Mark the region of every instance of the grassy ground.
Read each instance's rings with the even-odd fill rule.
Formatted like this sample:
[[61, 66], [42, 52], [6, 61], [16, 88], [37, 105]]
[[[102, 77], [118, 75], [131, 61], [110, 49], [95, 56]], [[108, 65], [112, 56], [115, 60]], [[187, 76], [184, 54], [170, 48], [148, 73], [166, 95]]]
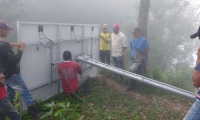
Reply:
[[[47, 113], [50, 109], [45, 109], [44, 105], [53, 101], [57, 103], [65, 102], [66, 107], [70, 101], [70, 106], [66, 112], [62, 113], [61, 117], [65, 116], [64, 118], [67, 120], [77, 120], [78, 118], [81, 120], [181, 120], [185, 116], [181, 111], [173, 110], [168, 104], [164, 104], [156, 99], [151, 99], [153, 98], [149, 96], [159, 96], [174, 100], [178, 98], [183, 103], [188, 101], [187, 99], [183, 99], [177, 96], [155, 89], [155, 90], [148, 86], [140, 85], [136, 88], [138, 92], [143, 95], [148, 95], [150, 100], [137, 100], [132, 96], [118, 91], [114, 88], [108, 85], [106, 80], [101, 78], [93, 78], [91, 84], [91, 97], [84, 99], [87, 103], [83, 102], [80, 98], [71, 99], [67, 98], [63, 92], [43, 102], [38, 102], [39, 112]], [[29, 116], [26, 111], [21, 114], [23, 120], [30, 120], [30, 114]], [[52, 115], [48, 117], [41, 119], [43, 120], [57, 120]], [[54, 113], [57, 110], [55, 106]], [[62, 118], [56, 118], [59, 120]], [[90, 109], [89, 104], [91, 107]]]

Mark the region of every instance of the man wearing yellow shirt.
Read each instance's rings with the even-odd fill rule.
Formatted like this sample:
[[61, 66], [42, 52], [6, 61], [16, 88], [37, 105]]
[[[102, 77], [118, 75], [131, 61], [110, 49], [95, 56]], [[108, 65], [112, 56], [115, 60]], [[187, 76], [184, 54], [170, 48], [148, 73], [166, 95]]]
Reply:
[[106, 25], [105, 23], [102, 28], [103, 28], [103, 31], [100, 35], [100, 58], [102, 63], [105, 63], [105, 60], [110, 66], [110, 34], [107, 29], [108, 27], [107, 23]]

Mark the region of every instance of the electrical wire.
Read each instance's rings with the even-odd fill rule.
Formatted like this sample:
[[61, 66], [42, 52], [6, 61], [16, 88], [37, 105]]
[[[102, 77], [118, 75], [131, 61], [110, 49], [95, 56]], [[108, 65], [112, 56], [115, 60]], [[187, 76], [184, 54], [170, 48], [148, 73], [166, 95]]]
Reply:
[[[53, 49], [54, 48], [54, 44], [53, 40], [49, 39], [43, 32], [41, 32], [44, 37], [45, 38], [41, 38], [40, 33], [39, 31], [39, 40], [37, 44], [37, 50], [39, 50], [39, 45], [41, 45], [45, 48], [48, 48]], [[58, 41], [62, 41], [69, 42], [72, 40], [58, 39]]]
[[39, 45], [41, 45], [45, 48], [48, 48], [53, 49], [54, 47], [54, 45], [53, 40], [50, 39], [46, 37], [46, 36], [42, 31], [42, 33], [45, 38], [41, 38], [40, 33], [39, 31], [39, 40], [37, 44], [37, 50], [39, 50]]
[[64, 75], [67, 81], [68, 81], [68, 85], [69, 84], [72, 91], [77, 97], [87, 104], [97, 117], [101, 118], [95, 111], [92, 106], [83, 99], [77, 95], [77, 94], [73, 89], [66, 74], [64, 70], [58, 65], [58, 66]]
[[91, 32], [91, 38], [94, 39], [94, 43], [96, 43], [96, 39], [97, 41], [96, 36], [93, 30]]
[[[70, 33], [71, 39], [72, 41], [74, 36], [74, 38], [76, 43], [78, 43], [82, 41], [83, 39], [82, 38], [84, 37], [80, 36], [75, 36], [74, 31], [71, 31]], [[77, 40], [77, 38], [80, 38], [80, 40]]]

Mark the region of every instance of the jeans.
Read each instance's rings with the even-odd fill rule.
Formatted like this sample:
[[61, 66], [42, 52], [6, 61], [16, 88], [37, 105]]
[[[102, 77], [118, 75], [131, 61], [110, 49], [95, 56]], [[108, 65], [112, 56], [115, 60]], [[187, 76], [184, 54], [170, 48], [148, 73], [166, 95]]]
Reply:
[[1, 100], [0, 101], [0, 120], [5, 120], [5, 116], [9, 118], [11, 119], [9, 120], [20, 120], [20, 116], [16, 109], [15, 109], [7, 97]]
[[12, 76], [12, 77], [5, 81], [6, 83], [7, 95], [11, 103], [14, 103], [15, 90], [21, 95], [26, 105], [26, 106], [30, 106], [34, 104], [34, 101], [29, 90], [28, 89], [26, 85], [22, 79], [21, 75], [20, 74], [16, 74]]
[[[138, 69], [141, 64], [141, 62], [135, 63], [133, 59], [130, 59], [130, 65], [129, 63], [130, 69], [130, 71], [134, 73], [137, 73]], [[133, 79], [129, 79], [129, 81], [128, 88], [132, 88], [134, 86], [135, 82]]]
[[134, 73], [136, 73], [138, 69], [142, 62], [141, 60], [141, 62], [137, 62], [137, 63], [133, 61], [135, 60], [131, 59], [130, 60], [130, 71]]
[[190, 109], [187, 114], [183, 120], [200, 120], [200, 100], [196, 98], [196, 99], [193, 105]]
[[[122, 69], [123, 69], [122, 56], [118, 56], [120, 57], [113, 57], [113, 62], [115, 67]], [[123, 76], [120, 76], [121, 80], [123, 80]]]
[[89, 94], [90, 82], [90, 76], [88, 75], [84, 77], [82, 78], [84, 79], [79, 80], [79, 88], [80, 90], [83, 86], [83, 96], [84, 96]]

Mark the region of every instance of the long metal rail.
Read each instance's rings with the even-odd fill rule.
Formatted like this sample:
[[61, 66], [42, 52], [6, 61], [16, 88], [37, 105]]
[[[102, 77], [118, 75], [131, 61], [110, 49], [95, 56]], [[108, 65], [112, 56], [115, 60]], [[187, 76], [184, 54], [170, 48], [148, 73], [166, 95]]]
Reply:
[[[138, 75], [128, 71], [117, 68], [100, 62], [89, 58], [87, 57], [84, 57], [80, 56], [76, 59], [78, 60], [85, 63], [101, 68], [108, 70], [121, 75], [135, 80], [152, 86], [158, 88], [162, 89], [169, 92], [182, 96], [188, 98], [193, 99], [195, 98], [195, 94], [186, 90], [181, 89], [177, 87], [175, 87], [171, 85], [160, 82], [146, 77]], [[88, 58], [89, 59], [86, 59], [84, 58]]]

